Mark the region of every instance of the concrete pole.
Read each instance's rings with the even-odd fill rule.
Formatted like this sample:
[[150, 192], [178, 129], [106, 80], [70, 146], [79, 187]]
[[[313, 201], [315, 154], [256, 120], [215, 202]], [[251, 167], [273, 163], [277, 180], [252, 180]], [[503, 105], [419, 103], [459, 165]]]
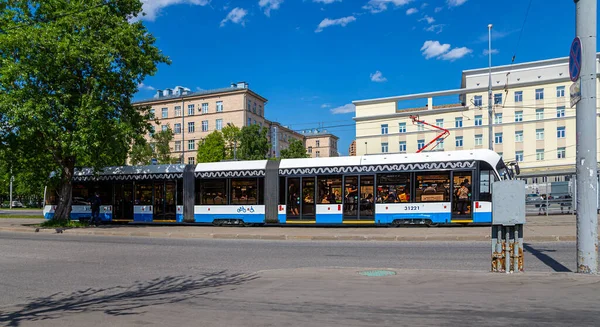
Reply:
[[185, 101], [182, 96], [181, 100], [182, 102], [181, 114], [182, 116], [182, 124], [181, 128], [182, 140], [182, 151], [181, 164], [185, 164], [185, 136], [184, 138], [185, 132]]
[[11, 171], [11, 175], [9, 185], [9, 194], [10, 192], [9, 199], [9, 208], [12, 209], [13, 207], [13, 187], [14, 176], [12, 174], [12, 169]]
[[493, 145], [493, 133], [492, 100], [492, 86], [491, 67], [492, 63], [491, 38], [491, 34], [492, 24], [489, 24], [488, 27], [489, 39], [488, 46], [489, 68], [489, 74], [488, 97], [488, 135], [489, 149], [493, 151], [494, 150]]
[[596, 56], [597, 0], [575, 0], [576, 8], [576, 35], [580, 37], [582, 46], [581, 67], [580, 79], [581, 83], [581, 98], [576, 108], [576, 169], [577, 177], [576, 181], [577, 193], [577, 273], [596, 274], [598, 269], [597, 192], [597, 136], [596, 97]]

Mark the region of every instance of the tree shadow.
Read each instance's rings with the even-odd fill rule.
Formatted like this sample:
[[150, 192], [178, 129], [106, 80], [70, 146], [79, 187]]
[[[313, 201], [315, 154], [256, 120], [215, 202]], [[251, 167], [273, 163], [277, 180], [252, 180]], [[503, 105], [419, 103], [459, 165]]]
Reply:
[[39, 321], [56, 319], [69, 314], [92, 312], [101, 312], [113, 316], [120, 316], [141, 314], [140, 310], [150, 306], [176, 303], [202, 296], [219, 293], [225, 290], [234, 290], [234, 286], [243, 284], [258, 278], [252, 274], [229, 274], [225, 271], [210, 273], [205, 273], [198, 276], [170, 276], [158, 278], [148, 281], [138, 281], [129, 286], [118, 286], [101, 289], [90, 288], [70, 293], [59, 292], [48, 296], [33, 299], [28, 303], [19, 306], [12, 311], [0, 312], [0, 326], [19, 326], [22, 321]]
[[554, 259], [548, 255], [543, 252], [555, 252], [555, 250], [540, 250], [536, 249], [529, 244], [524, 242], [523, 249], [529, 252], [534, 256], [556, 272], [572, 272], [571, 270]]

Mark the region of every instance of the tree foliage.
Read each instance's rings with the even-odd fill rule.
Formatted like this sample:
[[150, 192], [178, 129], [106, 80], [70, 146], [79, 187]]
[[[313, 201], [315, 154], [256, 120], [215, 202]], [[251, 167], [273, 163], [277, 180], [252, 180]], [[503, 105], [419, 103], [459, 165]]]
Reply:
[[228, 124], [227, 126], [223, 127], [221, 131], [225, 142], [226, 152], [226, 159], [234, 159], [237, 146], [239, 149], [240, 141], [240, 136], [241, 132], [240, 128], [232, 124]]
[[285, 159], [290, 158], [307, 158], [308, 156], [306, 149], [302, 141], [295, 139], [289, 143], [289, 147], [286, 149], [282, 149], [280, 154], [281, 158]]
[[149, 165], [153, 156], [153, 150], [149, 142], [142, 138], [143, 139], [136, 140], [132, 147], [130, 154], [129, 163], [132, 165]]
[[75, 167], [86, 166], [97, 168], [124, 163], [134, 137], [146, 134], [149, 129], [149, 108], [134, 108], [131, 99], [146, 76], [155, 74], [158, 64], [170, 62], [155, 45], [155, 39], [140, 21], [130, 22], [142, 11], [142, 2], [138, 0], [107, 1], [103, 0], [69, 1], [57, 0], [3, 1], [0, 7], [0, 122], [6, 125], [4, 145], [23, 155], [18, 164], [30, 168], [40, 161], [44, 164], [36, 168], [40, 178], [45, 179], [50, 171], [56, 171], [59, 178], [58, 204], [55, 214], [55, 219], [68, 219], [70, 214], [72, 179]]
[[197, 159], [198, 163], [211, 162], [218, 162], [225, 159], [225, 142], [222, 134], [218, 131], [212, 131], [204, 140], [204, 142], [199, 145], [197, 155]]
[[255, 124], [253, 125], [245, 126], [241, 129], [240, 136], [240, 141], [241, 143], [238, 152], [238, 159], [245, 160], [264, 160], [266, 157], [269, 150], [269, 145], [267, 137], [267, 129], [263, 128]]
[[174, 136], [173, 130], [169, 127], [166, 129], [152, 135], [153, 153], [154, 157], [157, 158], [158, 164], [170, 164], [175, 163], [179, 161], [179, 159], [171, 156], [171, 152], [170, 143], [173, 140]]

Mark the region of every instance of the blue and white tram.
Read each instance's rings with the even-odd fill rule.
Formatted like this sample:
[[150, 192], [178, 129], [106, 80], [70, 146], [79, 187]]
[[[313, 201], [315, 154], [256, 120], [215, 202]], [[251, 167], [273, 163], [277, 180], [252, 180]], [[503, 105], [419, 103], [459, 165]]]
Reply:
[[[103, 221], [117, 221], [151, 223], [188, 223], [222, 225], [359, 225], [366, 226], [416, 224], [432, 225], [441, 224], [490, 224], [492, 220], [491, 185], [495, 180], [513, 177], [499, 155], [489, 150], [467, 151], [435, 152], [412, 154], [397, 154], [348, 157], [219, 162], [194, 165], [169, 165], [108, 168], [98, 174], [86, 169], [77, 172], [73, 193], [75, 201], [81, 201], [92, 194], [94, 190], [99, 190], [104, 202], [102, 213]], [[72, 220], [89, 214], [89, 207], [73, 207]], [[55, 203], [49, 197], [44, 212], [46, 218], [51, 218]]]

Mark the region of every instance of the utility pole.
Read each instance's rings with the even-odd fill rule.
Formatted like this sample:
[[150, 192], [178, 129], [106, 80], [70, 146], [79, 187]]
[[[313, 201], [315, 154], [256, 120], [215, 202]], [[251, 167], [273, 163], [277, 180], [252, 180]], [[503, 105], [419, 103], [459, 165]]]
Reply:
[[491, 57], [492, 59], [491, 42], [491, 34], [492, 24], [488, 24], [488, 31], [489, 37], [488, 35], [489, 42], [488, 46], [489, 68], [489, 74], [488, 97], [488, 137], [489, 149], [493, 151], [494, 150], [493, 145], [493, 133], [492, 100], [492, 81], [491, 68], [492, 62]]
[[576, 175], [577, 199], [576, 207], [577, 217], [577, 273], [596, 274], [598, 270], [598, 252], [597, 185], [597, 148], [596, 85], [596, 56], [597, 0], [574, 0], [576, 7], [576, 35], [581, 39], [581, 66], [580, 70], [581, 98], [576, 107]]
[[185, 101], [182, 96], [181, 100], [182, 102], [181, 112], [182, 118], [181, 134], [182, 132], [182, 151], [181, 164], [185, 164], [185, 139], [184, 135], [185, 129], [184, 131], [185, 125], [184, 126], [185, 122]]
[[9, 208], [12, 209], [13, 207], [13, 185], [14, 177], [12, 174], [12, 170], [11, 168], [11, 173], [9, 185], [10, 185], [9, 188], [10, 189], [9, 192], [10, 193], [9, 198]]

